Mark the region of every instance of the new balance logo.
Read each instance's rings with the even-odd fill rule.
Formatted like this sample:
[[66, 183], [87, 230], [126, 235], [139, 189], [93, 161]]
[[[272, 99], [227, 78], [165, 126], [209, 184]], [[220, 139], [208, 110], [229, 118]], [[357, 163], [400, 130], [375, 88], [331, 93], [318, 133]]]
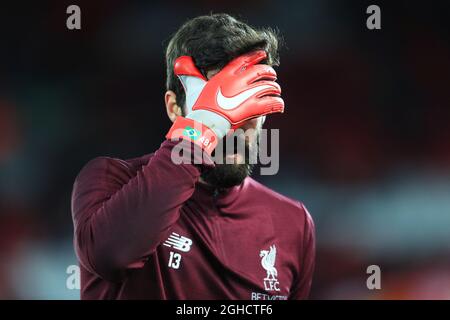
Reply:
[[178, 234], [174, 232], [172, 232], [172, 233], [169, 237], [163, 244], [165, 246], [174, 248], [183, 252], [187, 252], [191, 249], [192, 241], [191, 239], [185, 237]]

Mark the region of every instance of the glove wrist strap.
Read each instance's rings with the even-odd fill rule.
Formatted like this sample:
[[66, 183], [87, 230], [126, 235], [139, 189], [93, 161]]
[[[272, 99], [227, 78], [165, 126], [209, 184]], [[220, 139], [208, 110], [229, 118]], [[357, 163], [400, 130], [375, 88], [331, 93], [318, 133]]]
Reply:
[[213, 130], [204, 125], [200, 122], [182, 117], [178, 116], [168, 133], [166, 134], [166, 138], [170, 140], [176, 140], [181, 138], [190, 141], [199, 146], [210, 155], [217, 145], [219, 140]]

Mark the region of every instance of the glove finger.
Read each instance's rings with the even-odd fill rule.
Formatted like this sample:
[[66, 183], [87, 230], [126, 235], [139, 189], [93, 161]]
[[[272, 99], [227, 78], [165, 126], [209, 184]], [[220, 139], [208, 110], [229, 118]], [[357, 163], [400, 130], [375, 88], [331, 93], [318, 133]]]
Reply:
[[239, 76], [239, 80], [242, 84], [243, 85], [250, 85], [258, 81], [265, 80], [269, 80], [274, 81], [277, 79], [277, 75], [275, 71], [272, 67], [265, 65], [259, 64], [248, 67], [246, 72], [240, 75]]
[[175, 75], [179, 76], [183, 75], [187, 76], [191, 76], [199, 78], [205, 81], [207, 81], [207, 80], [198, 69], [195, 64], [191, 56], [180, 56], [175, 60], [174, 67], [174, 71]]
[[195, 65], [192, 57], [188, 56], [181, 56], [176, 59], [174, 65], [174, 72], [178, 77], [181, 82], [186, 94], [186, 101], [187, 115], [191, 112], [193, 106], [207, 82], [206, 78], [204, 77]]
[[284, 112], [284, 101], [281, 97], [277, 96], [264, 96], [259, 98], [256, 97], [252, 99], [252, 101], [248, 104], [247, 108], [251, 108], [251, 112], [248, 112], [248, 114], [245, 118], [240, 121], [236, 122], [232, 122], [233, 125], [239, 124], [250, 119], [275, 113], [280, 113]]
[[257, 99], [258, 98], [270, 95], [279, 96], [281, 95], [281, 88], [278, 83], [274, 81], [266, 80], [262, 80], [254, 83], [250, 88], [260, 87], [264, 87], [264, 89], [260, 90], [256, 95]]
[[281, 97], [273, 96], [264, 96], [259, 99], [258, 104], [260, 104], [264, 106], [262, 109], [263, 111], [262, 115], [266, 115], [276, 113], [283, 113], [285, 105], [284, 106], [284, 101]]
[[275, 81], [277, 78], [277, 74], [274, 69], [270, 66], [266, 65], [259, 64], [251, 66], [247, 69], [246, 74], [247, 72], [246, 78], [249, 84], [262, 80], [268, 80]]
[[182, 83], [183, 87], [185, 91], [185, 98], [187, 111], [186, 112], [188, 115], [191, 110], [195, 102], [198, 98], [201, 93], [207, 82], [195, 76], [179, 75], [178, 77]]
[[254, 65], [263, 60], [267, 57], [267, 53], [263, 50], [256, 50], [240, 56], [234, 59], [230, 62], [224, 67], [224, 71], [226, 72], [231, 71], [229, 72], [245, 71], [249, 66]]
[[244, 123], [252, 119], [260, 117], [264, 117], [271, 114], [278, 113], [284, 113], [284, 100], [280, 97], [267, 96], [257, 99], [252, 104], [251, 108], [255, 110], [252, 114], [237, 122], [232, 122], [232, 128], [235, 129], [239, 127]]

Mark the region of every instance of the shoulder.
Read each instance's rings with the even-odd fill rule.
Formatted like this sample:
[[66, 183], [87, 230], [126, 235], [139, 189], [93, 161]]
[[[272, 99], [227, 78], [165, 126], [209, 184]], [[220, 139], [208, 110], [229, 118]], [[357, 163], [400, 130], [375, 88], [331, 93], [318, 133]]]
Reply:
[[256, 195], [255, 199], [257, 199], [264, 207], [269, 208], [274, 220], [280, 220], [304, 231], [308, 231], [305, 229], [314, 229], [314, 224], [313, 219], [307, 208], [305, 206], [301, 201], [288, 197], [270, 188], [251, 178], [247, 178], [245, 182], [246, 183], [246, 187], [250, 193]]
[[104, 156], [97, 157], [91, 160], [83, 166], [78, 175], [76, 180], [95, 176], [99, 177], [107, 175], [112, 175], [114, 176], [119, 175], [124, 175], [128, 176], [133, 174], [149, 161], [153, 154], [149, 154], [138, 158], [128, 159], [122, 159]]
[[74, 182], [71, 196], [72, 212], [74, 216], [79, 212], [83, 211], [84, 208], [95, 203], [100, 203], [100, 200], [105, 199], [109, 197], [127, 183], [136, 175], [139, 168], [147, 163], [152, 155], [147, 155], [142, 157], [128, 160], [124, 160], [110, 157], [98, 157], [91, 160], [81, 169]]
[[124, 160], [117, 158], [103, 156], [92, 159], [86, 164], [83, 167], [78, 174], [73, 185], [72, 196], [76, 196], [78, 194], [83, 194], [89, 191], [98, 190], [109, 191], [114, 190], [118, 187], [125, 184], [136, 175], [139, 170], [146, 164], [147, 164], [152, 156], [151, 154], [137, 158]]
[[251, 192], [252, 194], [257, 195], [258, 200], [262, 201], [266, 203], [271, 203], [281, 206], [286, 209], [297, 211], [305, 211], [303, 204], [298, 200], [293, 199], [282, 194], [270, 188], [251, 178], [247, 178], [245, 181], [247, 190], [247, 192]]

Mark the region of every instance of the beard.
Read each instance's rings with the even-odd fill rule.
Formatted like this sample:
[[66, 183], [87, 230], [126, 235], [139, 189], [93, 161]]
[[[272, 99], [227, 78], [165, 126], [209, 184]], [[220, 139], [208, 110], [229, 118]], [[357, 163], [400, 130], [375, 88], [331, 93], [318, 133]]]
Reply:
[[[256, 159], [258, 150], [257, 145], [258, 139], [255, 139], [255, 143], [251, 145], [244, 137], [240, 136], [232, 137], [234, 149], [230, 152], [226, 151], [221, 158], [222, 161], [216, 163], [215, 167], [207, 169], [201, 173], [202, 180], [215, 189], [219, 190], [233, 187], [239, 185], [249, 176], [250, 176], [255, 165], [254, 162], [249, 159]], [[222, 148], [226, 145], [227, 137], [224, 137], [219, 143], [216, 148]], [[240, 150], [236, 146], [239, 138], [244, 146], [244, 150]], [[215, 152], [211, 155], [215, 158]]]
[[239, 185], [244, 181], [246, 177], [250, 176], [254, 165], [250, 164], [217, 164], [214, 168], [208, 169], [202, 173], [201, 177], [203, 180], [205, 182], [212, 187], [219, 190], [233, 187]]

